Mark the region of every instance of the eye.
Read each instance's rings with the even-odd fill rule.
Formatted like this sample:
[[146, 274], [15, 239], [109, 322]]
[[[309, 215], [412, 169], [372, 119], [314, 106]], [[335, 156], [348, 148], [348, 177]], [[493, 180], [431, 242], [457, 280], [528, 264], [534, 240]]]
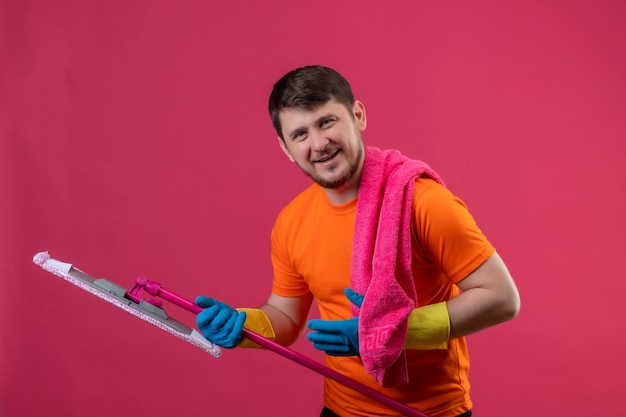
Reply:
[[296, 131], [291, 137], [292, 140], [297, 141], [303, 140], [306, 136], [306, 131]]
[[332, 124], [335, 120], [334, 118], [329, 118], [322, 120], [320, 124], [320, 127], [327, 127]]

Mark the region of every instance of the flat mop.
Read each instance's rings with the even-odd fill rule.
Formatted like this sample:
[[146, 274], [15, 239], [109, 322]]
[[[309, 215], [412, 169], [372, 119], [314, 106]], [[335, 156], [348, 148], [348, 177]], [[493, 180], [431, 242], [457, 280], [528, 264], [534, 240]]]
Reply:
[[[160, 298], [195, 314], [201, 313], [202, 309], [194, 303], [164, 288], [159, 284], [142, 276], [137, 278], [132, 288], [128, 290], [104, 278], [94, 278], [71, 264], [51, 258], [48, 252], [41, 252], [34, 255], [33, 262], [45, 270], [96, 296], [176, 337], [189, 343], [217, 358], [221, 356], [221, 348], [204, 338], [199, 332], [168, 316], [163, 307], [163, 302], [157, 298], [143, 299], [144, 293]], [[303, 355], [249, 330], [244, 328], [243, 335], [252, 341], [278, 354], [361, 393], [410, 417], [428, 417], [428, 416], [321, 364]]]

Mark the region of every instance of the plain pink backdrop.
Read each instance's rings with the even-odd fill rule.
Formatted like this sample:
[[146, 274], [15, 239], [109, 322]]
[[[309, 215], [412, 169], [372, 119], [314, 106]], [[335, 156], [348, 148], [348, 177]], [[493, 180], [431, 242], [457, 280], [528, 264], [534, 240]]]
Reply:
[[[2, 417], [66, 416], [318, 416], [322, 403], [322, 377], [268, 351], [229, 350], [218, 360], [37, 268], [30, 260], [39, 250], [124, 286], [142, 274], [187, 297], [205, 293], [240, 307], [264, 303], [270, 289], [269, 232], [278, 210], [309, 182], [281, 153], [266, 110], [271, 85], [288, 70], [315, 62], [334, 67], [348, 78], [369, 112], [365, 143], [399, 150], [427, 162], [441, 174], [449, 188], [466, 201], [479, 224], [504, 258], [519, 286], [523, 304], [519, 319], [469, 337], [475, 416], [617, 416], [626, 411], [622, 385], [626, 376], [623, 261], [625, 249], [626, 134], [626, 7], [624, 1], [477, 1], [473, 2], [237, 1], [42, 1], [2, 0], [0, 4], [0, 410]], [[301, 340], [293, 348], [320, 361], [322, 356]], [[194, 324], [189, 313], [172, 310], [176, 318]]]

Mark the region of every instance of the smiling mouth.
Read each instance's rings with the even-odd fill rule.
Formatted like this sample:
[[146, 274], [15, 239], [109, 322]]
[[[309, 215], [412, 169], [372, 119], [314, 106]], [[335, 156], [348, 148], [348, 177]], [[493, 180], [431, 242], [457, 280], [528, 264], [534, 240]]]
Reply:
[[341, 150], [338, 150], [322, 158], [315, 161], [317, 163], [321, 163], [326, 162], [332, 159], [336, 156], [337, 156], [340, 151]]

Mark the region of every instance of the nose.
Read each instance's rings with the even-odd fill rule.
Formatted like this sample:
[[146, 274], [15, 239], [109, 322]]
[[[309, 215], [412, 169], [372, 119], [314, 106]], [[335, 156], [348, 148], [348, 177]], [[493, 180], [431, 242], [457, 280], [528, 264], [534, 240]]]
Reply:
[[323, 152], [329, 143], [329, 139], [325, 136], [324, 132], [319, 130], [315, 130], [310, 133], [311, 150], [317, 152]]

